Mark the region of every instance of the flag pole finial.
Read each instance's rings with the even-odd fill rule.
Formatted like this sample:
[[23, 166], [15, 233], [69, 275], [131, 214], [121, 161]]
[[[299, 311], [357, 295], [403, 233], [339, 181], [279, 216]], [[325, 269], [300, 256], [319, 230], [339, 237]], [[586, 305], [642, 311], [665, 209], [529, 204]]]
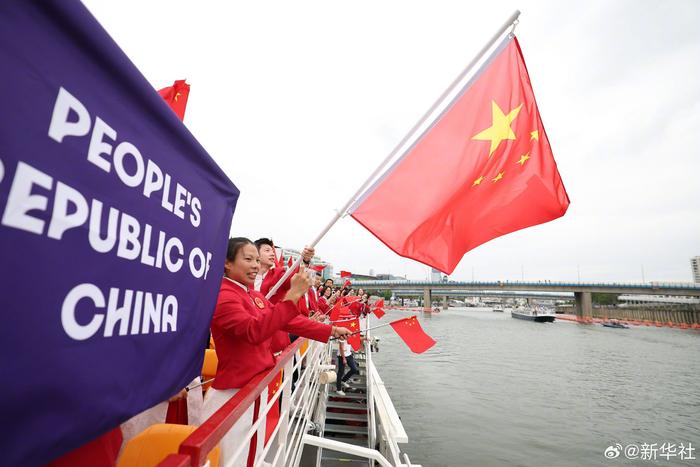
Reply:
[[511, 29], [509, 32], [509, 36], [510, 38], [514, 37], [515, 30], [517, 26], [519, 23], [519, 18], [516, 18], [513, 22], [511, 28]]

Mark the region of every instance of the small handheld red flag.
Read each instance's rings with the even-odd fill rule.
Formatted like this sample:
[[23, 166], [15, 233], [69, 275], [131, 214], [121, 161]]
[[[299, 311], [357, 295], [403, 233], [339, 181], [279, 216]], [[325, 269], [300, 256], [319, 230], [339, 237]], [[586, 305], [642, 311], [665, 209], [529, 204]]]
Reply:
[[379, 319], [381, 319], [385, 314], [385, 312], [380, 308], [375, 308], [371, 310], [374, 315]]
[[288, 260], [287, 265], [287, 267], [291, 268], [293, 264], [293, 261], [291, 256]]
[[341, 269], [340, 273], [340, 277], [343, 278], [352, 276], [352, 273], [348, 271], [342, 271]]
[[353, 317], [354, 315], [348, 307], [342, 305], [342, 303], [337, 303], [331, 311], [330, 316], [330, 321], [334, 322], [339, 320], [347, 316]]
[[384, 303], [384, 299], [379, 299], [381, 300], [376, 301], [372, 307], [371, 311], [374, 313], [377, 318], [381, 319], [385, 314], [384, 309], [383, 311]]
[[410, 318], [406, 318], [389, 323], [391, 326], [411, 350], [415, 353], [422, 353], [431, 348], [435, 343], [437, 342], [424, 332], [416, 316], [411, 316]]
[[283, 255], [281, 250], [280, 249], [280, 253], [279, 258], [276, 253], [275, 256], [275, 267], [283, 267]]
[[344, 296], [340, 298], [340, 303], [344, 305], [349, 305], [353, 303], [357, 302], [361, 300], [361, 297], [355, 296]]
[[350, 280], [346, 280], [343, 285], [343, 287], [350, 287], [351, 285], [351, 284]]
[[326, 266], [327, 265], [311, 265], [310, 268], [317, 272], [320, 272], [324, 270]]
[[190, 90], [190, 85], [185, 82], [185, 80], [176, 80], [172, 86], [164, 88], [158, 91], [159, 95], [164, 99], [181, 120], [184, 120], [184, 116], [187, 102]]
[[[279, 404], [273, 404], [266, 416], [266, 426], [265, 441], [266, 443], [270, 439], [271, 435], [278, 423], [280, 418], [280, 408]], [[280, 388], [283, 381], [283, 371], [280, 371], [279, 376], [271, 381], [268, 387], [268, 397], [267, 401], [270, 402]]]
[[[359, 333], [347, 337], [347, 342], [352, 346], [353, 350], [358, 351], [361, 346], [361, 337]], [[348, 329], [353, 332], [357, 332], [360, 331], [360, 325], [358, 318], [352, 320], [345, 323], [339, 325]]]

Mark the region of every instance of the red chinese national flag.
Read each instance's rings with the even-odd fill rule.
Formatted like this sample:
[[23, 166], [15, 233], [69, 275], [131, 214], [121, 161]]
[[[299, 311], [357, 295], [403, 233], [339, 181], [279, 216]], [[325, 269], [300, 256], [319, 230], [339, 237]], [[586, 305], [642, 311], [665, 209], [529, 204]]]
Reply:
[[498, 236], [558, 218], [567, 211], [569, 200], [561, 179], [538, 111], [530, 81], [517, 39], [506, 39], [472, 81], [420, 138], [374, 186], [370, 188], [350, 210], [351, 216], [398, 254], [419, 261], [450, 275], [466, 252]]
[[346, 328], [353, 332], [358, 332], [358, 334], [354, 334], [347, 337], [347, 341], [352, 347], [354, 351], [360, 350], [361, 344], [361, 337], [359, 333], [360, 327], [359, 319], [355, 318], [355, 319], [343, 323], [339, 323], [338, 325]]
[[280, 249], [280, 253], [279, 258], [276, 253], [275, 256], [275, 267], [284, 267], [283, 258], [283, 254], [281, 250]]
[[379, 320], [380, 319], [385, 315], [384, 309], [383, 311], [384, 303], [384, 299], [379, 299], [381, 300], [376, 301], [371, 310]]
[[182, 121], [184, 117], [188, 96], [190, 91], [190, 85], [185, 82], [185, 80], [176, 80], [172, 86], [164, 88], [158, 91], [159, 95], [165, 100]]
[[[275, 402], [272, 406], [266, 416], [266, 424], [265, 443], [267, 443], [278, 423], [280, 418], [279, 404]], [[278, 377], [272, 380], [268, 387], [268, 395], [267, 402], [269, 403], [280, 388], [283, 381], [283, 373], [281, 370]]]
[[352, 273], [347, 271], [342, 271], [341, 269], [340, 273], [340, 277], [343, 278], [352, 276]]
[[399, 320], [390, 323], [391, 326], [411, 350], [415, 353], [422, 353], [431, 348], [431, 347], [437, 342], [424, 332], [416, 316], [412, 316], [412, 317]]
[[326, 266], [327, 265], [311, 265], [310, 268], [317, 272], [320, 272], [324, 270]]
[[348, 307], [342, 305], [342, 303], [338, 303], [332, 308], [330, 315], [330, 321], [334, 322], [344, 318], [348, 316], [353, 317], [354, 315]]
[[384, 310], [380, 308], [375, 308], [371, 310], [374, 315], [379, 319], [381, 319], [385, 314]]

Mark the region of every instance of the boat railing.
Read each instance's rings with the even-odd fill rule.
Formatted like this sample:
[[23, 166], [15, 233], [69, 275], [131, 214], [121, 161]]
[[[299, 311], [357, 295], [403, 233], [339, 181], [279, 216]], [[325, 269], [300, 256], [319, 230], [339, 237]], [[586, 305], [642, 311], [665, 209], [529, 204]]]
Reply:
[[[281, 353], [274, 368], [255, 377], [234, 395], [181, 443], [177, 454], [172, 454], [160, 463], [159, 467], [190, 467], [209, 466], [207, 456], [234, 426], [252, 407], [254, 412], [252, 423], [240, 439], [235, 452], [227, 454], [226, 463], [219, 462], [223, 467], [244, 464], [254, 437], [265, 440], [267, 415], [276, 404], [281, 404], [279, 420], [262, 449], [257, 449], [253, 466], [260, 466], [266, 463], [275, 467], [286, 466], [298, 466], [305, 445], [311, 445], [356, 455], [375, 461], [380, 465], [411, 466], [407, 455], [401, 452], [398, 444], [407, 442], [408, 438], [388, 393], [372, 360], [371, 332], [369, 328], [369, 318], [365, 318], [366, 339], [365, 347], [368, 412], [368, 425], [369, 449], [318, 437], [307, 432], [317, 430], [312, 418], [321, 393], [326, 390], [320, 386], [320, 372], [331, 368], [332, 344], [326, 344], [299, 338]], [[283, 376], [279, 387], [274, 394], [266, 397], [268, 387], [282, 372]], [[299, 376], [293, 381], [295, 372]]]
[[[369, 430], [370, 446], [379, 446], [379, 451], [385, 456], [396, 466], [411, 466], [408, 456], [400, 450], [399, 443], [408, 443], [408, 437], [388, 392], [373, 362], [373, 351], [371, 343], [372, 335], [370, 326], [369, 315], [367, 315], [365, 329], [367, 329], [365, 346], [366, 362], [367, 393], [369, 410]], [[403, 456], [405, 463], [400, 460]]]
[[[208, 466], [207, 456], [229, 431], [250, 408], [254, 408], [253, 422], [241, 440], [236, 449], [223, 466], [245, 463], [241, 456], [248, 456], [250, 443], [254, 436], [265, 438], [267, 414], [282, 399], [279, 420], [261, 452], [256, 453], [254, 466], [261, 466], [265, 461], [274, 466], [298, 465], [303, 447], [302, 439], [309, 427], [309, 421], [316, 400], [322, 363], [329, 354], [329, 346], [324, 344], [299, 338], [281, 353], [274, 368], [255, 377], [235, 394], [219, 409], [181, 443], [177, 454], [170, 455], [159, 465], [163, 467]], [[283, 378], [278, 390], [270, 397], [265, 390], [279, 375], [283, 370]], [[299, 375], [292, 388], [294, 372]], [[302, 357], [300, 351], [307, 348]], [[307, 364], [303, 369], [302, 362]]]
[[[368, 414], [368, 429], [369, 447], [365, 447], [307, 434], [303, 437], [305, 444], [327, 450], [331, 450], [364, 458], [376, 463], [383, 467], [421, 467], [411, 463], [407, 454], [400, 451], [399, 444], [408, 442], [408, 438], [396, 410], [372, 360], [371, 329], [369, 323], [369, 315], [364, 317], [365, 341], [364, 345], [367, 388]], [[316, 465], [321, 465], [320, 457]]]

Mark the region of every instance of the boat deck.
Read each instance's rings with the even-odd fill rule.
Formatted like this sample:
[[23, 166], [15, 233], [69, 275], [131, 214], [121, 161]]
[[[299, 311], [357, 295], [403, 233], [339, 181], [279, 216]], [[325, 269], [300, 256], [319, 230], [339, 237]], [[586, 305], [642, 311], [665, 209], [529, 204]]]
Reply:
[[[353, 353], [360, 372], [348, 381], [350, 388], [344, 388], [345, 395], [336, 395], [335, 383], [329, 384], [326, 398], [324, 402], [325, 410], [320, 436], [324, 438], [369, 448], [369, 417], [367, 401], [367, 393], [366, 360], [363, 351]], [[369, 460], [345, 453], [307, 446], [302, 459], [301, 466], [342, 467], [369, 466]], [[333, 361], [337, 361], [337, 351], [332, 352]]]

